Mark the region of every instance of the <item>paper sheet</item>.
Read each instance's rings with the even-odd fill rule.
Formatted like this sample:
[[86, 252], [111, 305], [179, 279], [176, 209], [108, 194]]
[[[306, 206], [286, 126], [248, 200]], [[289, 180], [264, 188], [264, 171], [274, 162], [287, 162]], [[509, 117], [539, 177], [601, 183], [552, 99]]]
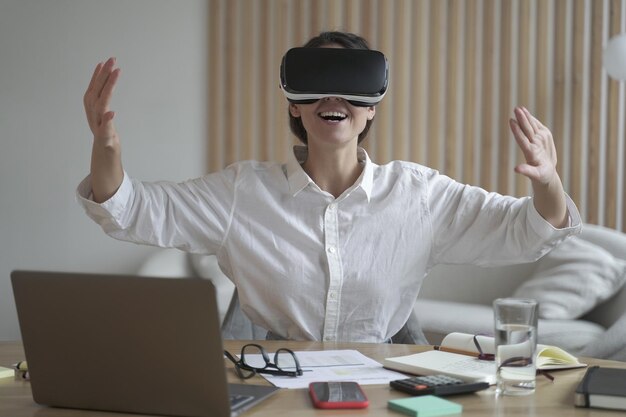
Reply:
[[[295, 351], [304, 375], [297, 377], [288, 377], [259, 374], [279, 388], [307, 388], [310, 382], [319, 381], [355, 381], [362, 385], [373, 384], [387, 384], [392, 380], [406, 378], [404, 374], [382, 368], [381, 364], [355, 350], [329, 350], [325, 351]], [[273, 353], [269, 353], [269, 357], [273, 357]]]

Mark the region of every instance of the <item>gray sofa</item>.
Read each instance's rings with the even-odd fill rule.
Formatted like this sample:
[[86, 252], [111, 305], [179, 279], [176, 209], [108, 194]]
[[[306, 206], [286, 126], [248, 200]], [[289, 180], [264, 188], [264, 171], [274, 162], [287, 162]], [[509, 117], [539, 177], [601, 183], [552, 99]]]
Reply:
[[[626, 361], [626, 288], [622, 285], [626, 277], [626, 235], [600, 226], [585, 225], [581, 235], [571, 239], [570, 247], [562, 243], [559, 256], [555, 251], [535, 263], [491, 268], [462, 265], [439, 265], [432, 270], [425, 279], [412, 316], [407, 326], [416, 342], [424, 342], [419, 333], [420, 326], [430, 344], [437, 344], [448, 333], [458, 331], [475, 334], [493, 334], [491, 304], [494, 298], [518, 295], [525, 296], [538, 290], [532, 283], [537, 280], [541, 286], [546, 281], [549, 291], [541, 290], [540, 297], [556, 298], [556, 310], [545, 313], [554, 318], [539, 318], [539, 343], [557, 345], [573, 354]], [[213, 280], [218, 292], [218, 301], [224, 338], [245, 339], [265, 339], [265, 329], [252, 325], [240, 311], [234, 286], [218, 267], [215, 257], [190, 255], [174, 250], [163, 250], [147, 259], [138, 273], [148, 276], [197, 277]], [[574, 305], [578, 311], [565, 313], [576, 315], [584, 311], [579, 317], [562, 318], [563, 309], [568, 310]], [[615, 275], [608, 281], [601, 275], [609, 273]], [[597, 256], [596, 250], [603, 251], [604, 258]], [[585, 282], [588, 288], [581, 287], [580, 282]], [[523, 292], [525, 283], [530, 288]], [[555, 280], [558, 274], [565, 276]]]
[[546, 300], [540, 300], [540, 305], [547, 308], [549, 303], [556, 304], [552, 311], [547, 311], [539, 321], [538, 332], [539, 343], [560, 346], [575, 355], [596, 357], [626, 361], [626, 288], [623, 284], [626, 279], [626, 234], [600, 226], [584, 225], [582, 233], [565, 242], [543, 258], [533, 263], [491, 268], [462, 265], [439, 265], [431, 271], [425, 280], [415, 307], [415, 314], [428, 341], [436, 345], [448, 332], [459, 331], [474, 334], [492, 334], [492, 301], [499, 297], [538, 295]]

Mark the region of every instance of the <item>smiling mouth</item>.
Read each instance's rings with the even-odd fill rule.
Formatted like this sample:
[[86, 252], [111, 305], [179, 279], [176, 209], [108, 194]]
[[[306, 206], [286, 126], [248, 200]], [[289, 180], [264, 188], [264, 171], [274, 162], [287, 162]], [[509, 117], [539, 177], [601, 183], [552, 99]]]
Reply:
[[346, 119], [347, 115], [341, 112], [333, 111], [331, 112], [322, 112], [318, 114], [321, 118], [327, 121], [334, 122], [340, 122]]

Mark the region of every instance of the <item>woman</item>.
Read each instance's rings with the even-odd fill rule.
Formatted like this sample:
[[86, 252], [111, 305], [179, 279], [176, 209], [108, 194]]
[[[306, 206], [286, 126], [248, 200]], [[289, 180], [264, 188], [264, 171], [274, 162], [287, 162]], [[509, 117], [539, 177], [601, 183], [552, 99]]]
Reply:
[[[374, 164], [358, 143], [363, 140], [376, 113], [375, 106], [356, 106], [339, 97], [327, 97], [308, 104], [289, 103], [292, 130], [307, 146], [297, 146], [287, 163], [245, 161], [233, 164], [222, 171], [181, 183], [143, 183], [130, 179], [122, 167], [119, 138], [113, 123], [114, 114], [109, 108], [112, 93], [120, 73], [113, 58], [97, 65], [84, 98], [87, 119], [94, 135], [91, 172], [78, 188], [79, 200], [87, 212], [113, 238], [217, 256], [221, 268], [237, 287], [242, 309], [252, 321], [268, 330], [273, 337], [301, 340], [384, 342], [401, 330], [411, 312], [424, 276], [437, 263], [465, 263], [492, 265], [532, 261], [543, 255], [564, 238], [580, 230], [580, 217], [573, 203], [565, 194], [556, 170], [556, 154], [551, 133], [525, 109], [516, 108], [510, 126], [526, 160], [515, 171], [531, 179], [534, 196], [520, 199], [487, 192], [479, 188], [460, 184], [428, 167], [398, 160], [382, 166]], [[355, 34], [326, 31], [304, 46], [368, 49], [366, 41]]]

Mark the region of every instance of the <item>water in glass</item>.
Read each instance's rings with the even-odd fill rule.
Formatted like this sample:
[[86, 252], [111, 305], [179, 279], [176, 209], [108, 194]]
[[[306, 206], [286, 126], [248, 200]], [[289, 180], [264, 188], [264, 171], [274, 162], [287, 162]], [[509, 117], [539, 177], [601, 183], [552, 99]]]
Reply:
[[511, 395], [525, 395], [534, 392], [535, 388], [536, 368], [535, 359], [537, 330], [535, 326], [519, 324], [504, 324], [496, 323], [496, 341], [497, 351], [496, 355], [497, 381], [496, 392]]

